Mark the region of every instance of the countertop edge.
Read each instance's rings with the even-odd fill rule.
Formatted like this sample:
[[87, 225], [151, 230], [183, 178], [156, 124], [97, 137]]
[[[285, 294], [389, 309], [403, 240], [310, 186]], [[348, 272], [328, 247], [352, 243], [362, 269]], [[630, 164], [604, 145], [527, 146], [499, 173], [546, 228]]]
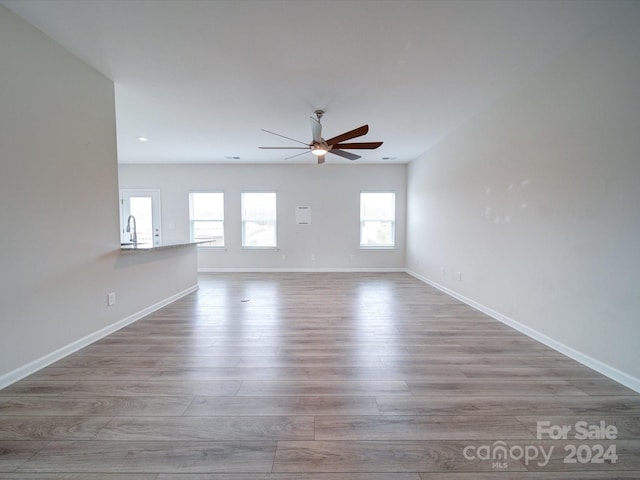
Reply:
[[191, 246], [199, 244], [208, 243], [208, 241], [200, 242], [188, 242], [184, 243], [168, 244], [156, 246], [147, 244], [139, 245], [121, 245], [120, 250], [122, 252], [147, 252], [163, 250]]

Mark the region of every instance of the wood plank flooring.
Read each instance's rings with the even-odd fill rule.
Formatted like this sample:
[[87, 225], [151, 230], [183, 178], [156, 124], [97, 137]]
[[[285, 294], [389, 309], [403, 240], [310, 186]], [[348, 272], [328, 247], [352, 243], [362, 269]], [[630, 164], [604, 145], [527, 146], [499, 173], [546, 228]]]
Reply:
[[[198, 291], [7, 388], [0, 391], [0, 479], [167, 480], [338, 480], [587, 479], [640, 478], [640, 395], [550, 349], [405, 274], [273, 273], [265, 274], [201, 274]], [[616, 439], [576, 439], [575, 424], [616, 426]], [[538, 422], [573, 428], [566, 440], [537, 435]], [[609, 456], [597, 464], [598, 448], [615, 448], [616, 460]], [[502, 447], [509, 455], [503, 459], [490, 457]]]

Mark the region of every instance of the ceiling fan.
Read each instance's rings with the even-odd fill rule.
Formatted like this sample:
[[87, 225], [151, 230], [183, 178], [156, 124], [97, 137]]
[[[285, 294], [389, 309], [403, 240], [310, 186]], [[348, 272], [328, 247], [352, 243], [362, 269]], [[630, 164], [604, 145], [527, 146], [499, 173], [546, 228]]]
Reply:
[[[367, 124], [326, 140], [322, 138], [322, 126], [320, 121], [324, 113], [321, 109], [314, 112], [316, 118], [310, 116], [312, 136], [312, 142], [308, 144], [304, 142], [263, 129], [264, 132], [284, 138], [305, 145], [305, 147], [258, 147], [262, 149], [297, 149], [309, 151], [317, 156], [318, 164], [324, 163], [326, 153], [331, 153], [351, 160], [355, 160], [361, 158], [360, 156], [343, 150], [346, 149], [376, 149], [384, 143], [382, 142], [369, 142], [341, 143], [366, 134], [367, 134], [369, 126]], [[285, 159], [293, 158], [308, 152], [303, 152], [289, 157]]]

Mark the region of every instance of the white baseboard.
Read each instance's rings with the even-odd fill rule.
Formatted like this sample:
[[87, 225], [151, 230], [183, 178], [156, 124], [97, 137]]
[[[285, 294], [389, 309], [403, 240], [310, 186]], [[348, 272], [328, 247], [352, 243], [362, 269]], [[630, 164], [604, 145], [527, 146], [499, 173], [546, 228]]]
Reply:
[[127, 326], [157, 310], [197, 290], [199, 286], [196, 284], [137, 312], [71, 343], [44, 356], [18, 368], [4, 375], [0, 376], [0, 389], [4, 388], [73, 353]]
[[535, 340], [567, 356], [592, 369], [639, 393], [640, 393], [640, 379], [632, 376], [594, 358], [553, 339], [542, 333], [504, 315], [471, 299], [464, 296], [457, 292], [437, 283], [410, 270], [405, 269], [405, 272], [423, 282], [469, 305], [483, 313], [509, 326]]
[[388, 268], [199, 268], [197, 273], [321, 273], [325, 272], [329, 273], [333, 272], [338, 273], [403, 273], [407, 271], [403, 268], [399, 268], [392, 267]]

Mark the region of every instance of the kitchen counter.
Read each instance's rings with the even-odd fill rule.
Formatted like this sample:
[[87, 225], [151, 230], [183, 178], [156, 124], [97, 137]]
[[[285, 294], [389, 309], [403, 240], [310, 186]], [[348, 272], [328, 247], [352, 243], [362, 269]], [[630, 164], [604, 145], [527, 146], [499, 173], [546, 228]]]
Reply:
[[132, 244], [134, 243], [121, 244], [121, 252], [145, 252], [162, 250], [200, 244], [212, 243], [208, 241], [201, 241], [199, 242], [175, 243], [168, 244], [164, 244], [156, 246], [150, 243], [140, 243]]

